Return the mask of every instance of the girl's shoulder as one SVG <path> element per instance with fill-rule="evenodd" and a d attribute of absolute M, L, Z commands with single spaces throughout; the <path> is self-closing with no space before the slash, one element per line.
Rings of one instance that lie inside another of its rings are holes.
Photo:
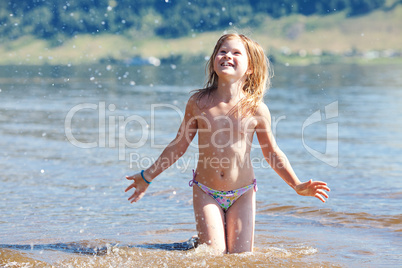
<path fill-rule="evenodd" d="M 261 102 L 257 107 L 255 111 L 255 116 L 270 116 L 270 112 L 267 105 L 263 102 Z"/>
<path fill-rule="evenodd" d="M 197 106 L 197 104 L 199 101 L 199 95 L 200 97 L 199 93 L 200 94 L 197 90 L 197 92 L 195 92 L 192 94 L 191 95 L 188 100 L 187 103 L 188 106 Z"/>
<path fill-rule="evenodd" d="M 254 117 L 255 118 L 257 122 L 257 126 L 260 128 L 264 128 L 270 125 L 271 123 L 271 115 L 267 105 L 264 103 L 260 103 L 257 108 L 255 112 Z"/>
<path fill-rule="evenodd" d="M 189 98 L 186 105 L 186 111 L 190 112 L 192 116 L 195 116 L 199 114 L 200 112 L 200 107 L 201 107 L 200 103 L 203 103 L 203 99 L 204 99 L 200 91 L 198 90 L 196 90 Z"/>
<path fill-rule="evenodd" d="M 195 90 L 194 92 L 190 97 L 188 101 L 188 104 L 198 108 L 201 109 L 201 107 L 206 107 L 207 105 L 210 101 L 209 94 L 207 93 L 202 89 L 197 89 L 199 90 Z"/>
<path fill-rule="evenodd" d="M 201 96 L 201 91 L 199 90 L 193 90 L 191 95 L 189 99 L 189 101 L 191 101 L 196 102 Z"/>

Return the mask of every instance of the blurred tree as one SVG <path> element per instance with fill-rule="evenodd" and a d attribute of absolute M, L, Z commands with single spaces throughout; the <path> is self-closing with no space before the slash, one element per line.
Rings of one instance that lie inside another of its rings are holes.
<path fill-rule="evenodd" d="M 51 9 L 45 6 L 41 6 L 34 9 L 29 10 L 24 17 L 24 24 L 26 29 L 29 29 L 29 32 L 39 37 L 46 38 L 52 37 L 55 33 L 56 34 L 58 29 L 53 27 L 53 15 Z"/>
<path fill-rule="evenodd" d="M 256 26 L 263 21 L 263 17 L 268 15 L 276 18 L 296 13 L 305 15 L 320 14 L 326 14 L 338 11 L 349 10 L 350 16 L 364 14 L 384 6 L 386 0 L 248 0 L 113 0 L 5 0 L 0 2 L 0 35 L 9 38 L 17 38 L 25 34 L 30 34 L 43 38 L 54 38 L 61 35 L 70 36 L 81 33 L 97 34 L 106 31 L 112 33 L 123 33 L 129 29 L 150 31 L 165 37 L 179 37 L 194 32 L 201 32 L 220 29 L 233 25 L 248 25 Z"/>
<path fill-rule="evenodd" d="M 271 1 L 259 0 L 250 0 L 250 2 L 256 12 L 263 12 L 268 14 L 276 18 L 288 15 L 292 13 L 296 13 L 298 5 L 298 2 L 294 0 Z"/>
<path fill-rule="evenodd" d="M 246 24 L 253 19 L 252 8 L 247 0 L 237 0 L 233 1 L 217 0 L 204 0 L 206 1 L 196 0 L 191 1 L 183 0 L 176 0 L 170 4 L 166 5 L 164 13 L 162 13 L 163 19 L 163 24 L 156 29 L 157 34 L 167 37 L 179 37 L 190 32 L 201 32 L 220 29 L 234 24 L 241 23 Z"/>
<path fill-rule="evenodd" d="M 350 0 L 350 15 L 359 15 L 368 13 L 378 8 L 383 6 L 385 4 L 385 0 Z"/>

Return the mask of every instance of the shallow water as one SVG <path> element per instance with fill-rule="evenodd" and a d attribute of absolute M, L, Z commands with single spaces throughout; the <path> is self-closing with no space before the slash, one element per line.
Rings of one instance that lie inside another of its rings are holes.
<path fill-rule="evenodd" d="M 124 190 L 128 183 L 123 177 L 146 167 L 175 135 L 190 91 L 203 85 L 203 67 L 185 66 L 133 67 L 99 65 L 101 66 L 41 67 L 8 66 L 0 68 L 0 145 L 2 149 L 0 161 L 0 266 L 13 267 L 46 266 L 69 267 L 200 267 L 274 267 L 278 266 L 313 267 L 361 267 L 396 266 L 401 263 L 401 240 L 402 224 L 401 207 L 402 189 L 401 130 L 402 65 L 379 66 L 330 65 L 302 67 L 276 67 L 272 88 L 266 96 L 266 102 L 271 110 L 274 132 L 279 145 L 287 155 L 299 177 L 303 179 L 315 178 L 327 181 L 331 189 L 329 201 L 325 204 L 315 199 L 297 196 L 262 160 L 262 154 L 257 145 L 253 152 L 256 176 L 258 181 L 255 253 L 216 256 L 206 247 L 181 252 L 142 248 L 137 245 L 186 241 L 196 233 L 192 209 L 191 190 L 187 185 L 196 162 L 196 146 L 191 145 L 184 157 L 159 177 L 139 203 L 130 205 Z M 109 248 L 104 255 L 79 254 L 66 250 L 59 243 L 73 244 L 78 248 Z M 21 249 L 17 245 L 29 245 L 33 247 Z M 49 250 L 42 245 L 54 245 Z"/>

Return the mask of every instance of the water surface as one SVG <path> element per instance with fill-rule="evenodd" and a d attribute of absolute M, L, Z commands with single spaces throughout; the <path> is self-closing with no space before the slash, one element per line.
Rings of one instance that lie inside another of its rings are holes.
<path fill-rule="evenodd" d="M 184 108 L 192 90 L 202 86 L 204 77 L 203 66 L 183 66 L 135 67 L 98 65 L 94 66 L 27 67 L 23 66 L 3 66 L 0 72 L 0 170 L 0 245 L 0 265 L 5 266 L 18 265 L 95 267 L 102 266 L 168 266 L 173 267 L 226 266 L 265 267 L 286 266 L 307 267 L 394 266 L 401 263 L 401 234 L 402 162 L 401 157 L 402 115 L 402 67 L 397 65 L 371 66 L 339 65 L 319 65 L 304 67 L 276 67 L 273 85 L 265 99 L 271 111 L 274 131 L 278 144 L 287 155 L 301 180 L 313 178 L 327 181 L 332 191 L 325 205 L 316 199 L 298 196 L 264 162 L 258 146 L 252 151 L 258 183 L 255 249 L 254 253 L 216 257 L 205 247 L 183 252 L 149 249 L 133 246 L 151 243 L 169 243 L 187 240 L 196 233 L 192 209 L 191 190 L 188 185 L 196 160 L 197 147 L 192 145 L 182 159 L 156 179 L 146 196 L 137 204 L 129 204 L 124 188 L 129 184 L 123 177 L 146 167 L 176 135 Z M 36 249 L 37 245 L 58 245 L 58 243 L 71 243 L 89 248 L 109 247 L 106 255 L 99 256 L 72 253 L 60 247 Z M 4 246 L 32 245 L 31 249 Z M 312 116 L 317 113 L 321 119 L 313 123 Z M 311 152 L 317 152 L 321 157 L 315 158 Z"/>

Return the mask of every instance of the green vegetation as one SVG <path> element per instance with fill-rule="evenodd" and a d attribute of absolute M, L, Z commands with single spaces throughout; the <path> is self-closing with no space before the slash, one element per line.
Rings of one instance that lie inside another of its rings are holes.
<path fill-rule="evenodd" d="M 182 62 L 195 62 L 204 61 L 210 54 L 216 40 L 224 31 L 245 33 L 260 43 L 274 61 L 285 64 L 304 64 L 332 62 L 401 62 L 402 20 L 402 1 L 357 0 L 313 1 L 304 0 L 296 1 L 250 1 L 244 0 L 232 1 L 216 0 L 200 1 L 148 0 L 138 1 L 91 0 L 69 1 L 19 0 L 6 3 L 0 2 L 0 64 L 75 64 L 120 61 L 138 56 L 144 58 L 153 56 L 174 64 Z"/>
<path fill-rule="evenodd" d="M 74 36 L 78 34 L 93 34 L 106 33 L 121 34 L 131 29 L 140 30 L 148 30 L 159 36 L 170 38 L 185 36 L 193 32 L 199 33 L 223 29 L 232 24 L 257 26 L 261 24 L 263 17 L 268 16 L 276 18 L 293 14 L 310 15 L 318 14 L 324 15 L 345 10 L 351 16 L 365 14 L 385 6 L 385 0 L 237 0 L 107 0 L 15 0 L 0 2 L 0 36 L 14 39 L 29 34 L 41 38 L 60 40 L 63 36 Z"/>

